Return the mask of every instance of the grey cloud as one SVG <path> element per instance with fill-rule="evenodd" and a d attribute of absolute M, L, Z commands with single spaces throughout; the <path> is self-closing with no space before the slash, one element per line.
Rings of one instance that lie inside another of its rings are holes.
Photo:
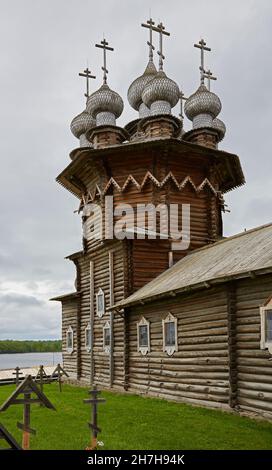
<path fill-rule="evenodd" d="M 148 56 L 146 31 L 140 28 L 140 23 L 147 18 L 150 6 L 154 20 L 163 20 L 171 36 L 165 40 L 165 69 L 168 75 L 179 83 L 187 96 L 196 89 L 199 79 L 199 55 L 192 45 L 203 35 L 213 50 L 207 57 L 207 64 L 219 79 L 212 85 L 215 92 L 219 94 L 223 104 L 222 117 L 227 126 L 227 135 L 220 148 L 240 154 L 248 185 L 227 195 L 226 200 L 233 212 L 224 216 L 225 234 L 229 235 L 252 226 L 268 222 L 271 217 L 270 195 L 272 164 L 270 153 L 270 129 L 272 120 L 271 65 L 271 39 L 272 5 L 269 0 L 211 0 L 190 2 L 150 0 L 147 8 L 146 1 L 107 0 L 100 2 L 89 0 L 77 0 L 46 2 L 34 0 L 2 0 L 1 5 L 0 32 L 1 137 L 0 142 L 1 171 L 0 176 L 0 242 L 0 280 L 35 283 L 51 281 L 48 291 L 48 298 L 56 294 L 55 289 L 71 287 L 75 272 L 73 264 L 63 258 L 67 255 L 81 248 L 81 219 L 73 213 L 79 202 L 74 197 L 56 184 L 55 177 L 70 162 L 69 153 L 77 144 L 69 129 L 70 120 L 84 108 L 84 84 L 77 74 L 85 66 L 88 57 L 90 68 L 98 77 L 91 85 L 94 90 L 101 84 L 101 54 L 92 46 L 102 38 L 103 31 L 115 49 L 108 59 L 109 85 L 123 96 L 126 108 L 119 122 L 120 126 L 137 116 L 128 105 L 126 95 L 129 84 L 143 72 Z M 60 329 L 60 307 L 49 303 L 45 307 L 40 305 L 38 315 L 29 316 L 28 307 L 23 305 L 6 319 L 6 333 L 28 334 L 51 335 Z M 30 319 L 28 329 L 23 330 L 26 319 Z M 39 319 L 38 326 L 30 320 Z M 49 327 L 51 315 L 55 319 Z M 185 122 L 187 130 L 191 123 Z M 0 321 L 4 318 L 1 310 Z"/>
<path fill-rule="evenodd" d="M 12 293 L 12 294 L 0 295 L 0 305 L 5 306 L 9 306 L 9 305 L 13 306 L 30 307 L 35 307 L 40 306 L 44 304 L 44 302 L 39 300 L 33 296 L 23 295 Z"/>

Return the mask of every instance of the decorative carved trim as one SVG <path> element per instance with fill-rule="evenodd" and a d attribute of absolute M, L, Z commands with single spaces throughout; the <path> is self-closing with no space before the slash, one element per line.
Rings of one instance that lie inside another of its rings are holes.
<path fill-rule="evenodd" d="M 101 319 L 105 312 L 105 296 L 104 292 L 100 287 L 96 295 L 96 312 L 98 317 Z M 100 310 L 99 305 L 99 297 L 102 297 L 102 307 Z"/>
<path fill-rule="evenodd" d="M 189 175 L 184 178 L 180 183 L 178 181 L 174 175 L 171 171 L 166 175 L 162 181 L 159 181 L 149 170 L 145 175 L 141 183 L 136 180 L 132 174 L 128 176 L 124 184 L 121 187 L 112 176 L 102 191 L 97 184 L 93 192 L 90 191 L 86 194 L 82 195 L 78 211 L 75 212 L 80 212 L 85 205 L 94 201 L 98 197 L 104 197 L 112 186 L 120 193 L 124 192 L 130 184 L 134 185 L 137 190 L 141 192 L 144 187 L 149 181 L 154 184 L 157 188 L 161 189 L 171 180 L 178 190 L 181 191 L 185 188 L 187 184 L 190 184 L 193 189 L 196 193 L 199 193 L 207 188 L 217 197 L 222 198 L 221 194 L 212 184 L 208 178 L 206 178 L 197 186 Z"/>
<path fill-rule="evenodd" d="M 178 351 L 178 339 L 177 322 L 177 318 L 175 317 L 169 312 L 166 318 L 162 320 L 163 340 L 163 351 L 167 353 L 167 355 L 171 356 L 175 353 L 174 352 Z M 175 327 L 175 344 L 173 345 L 167 345 L 166 342 L 165 325 L 170 323 L 174 323 Z"/>
<path fill-rule="evenodd" d="M 266 317 L 267 311 L 271 311 L 272 309 L 272 300 L 271 298 L 266 301 L 265 305 L 260 307 L 261 327 L 261 332 L 260 349 L 263 350 L 268 349 L 268 350 L 271 356 L 272 354 L 272 341 L 266 339 L 267 334 L 266 333 Z"/>
<path fill-rule="evenodd" d="M 150 322 L 143 317 L 142 316 L 139 322 L 137 322 L 137 341 L 138 353 L 139 351 L 142 355 L 146 355 L 149 351 L 150 353 Z M 145 346 L 141 345 L 140 342 L 140 328 L 143 326 L 145 326 L 147 330 L 147 345 Z"/>
<path fill-rule="evenodd" d="M 106 354 L 110 354 L 112 338 L 111 333 L 111 327 L 109 321 L 107 321 L 103 327 L 103 349 Z M 104 332 L 107 330 L 109 330 L 110 344 L 106 344 L 105 341 L 106 337 L 106 333 Z"/>
<path fill-rule="evenodd" d="M 72 327 L 70 325 L 66 332 L 66 349 L 67 353 L 72 354 L 74 350 L 74 332 Z M 71 334 L 71 346 L 67 346 L 69 345 L 69 339 L 68 339 Z"/>

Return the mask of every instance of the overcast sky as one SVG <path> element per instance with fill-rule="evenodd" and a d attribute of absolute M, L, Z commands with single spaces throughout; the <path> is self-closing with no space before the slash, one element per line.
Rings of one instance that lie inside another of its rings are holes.
<path fill-rule="evenodd" d="M 271 149 L 272 119 L 272 2 L 268 0 L 122 0 L 12 0 L 0 0 L 0 77 L 1 87 L 0 118 L 1 126 L 0 153 L 1 163 L 0 180 L 1 202 L 0 220 L 1 228 L 0 261 L 0 339 L 45 338 L 60 338 L 61 312 L 60 304 L 47 301 L 50 297 L 73 290 L 74 270 L 72 263 L 63 259 L 67 255 L 81 248 L 81 220 L 74 212 L 79 202 L 55 182 L 55 177 L 69 162 L 69 153 L 78 143 L 69 130 L 70 120 L 84 108 L 84 81 L 76 75 L 88 64 L 98 79 L 91 84 L 93 91 L 101 85 L 101 52 L 93 46 L 102 39 L 103 32 L 115 50 L 108 62 L 110 86 L 121 94 L 125 102 L 125 109 L 119 121 L 120 126 L 137 116 L 126 100 L 127 89 L 132 80 L 142 73 L 147 61 L 147 31 L 140 28 L 140 23 L 148 18 L 150 9 L 155 22 L 162 20 L 171 36 L 165 40 L 165 70 L 168 76 L 177 81 L 187 96 L 196 90 L 199 82 L 199 53 L 192 45 L 203 36 L 212 50 L 207 59 L 207 64 L 218 78 L 218 82 L 212 82 L 213 89 L 221 98 L 223 105 L 222 117 L 227 127 L 227 135 L 220 147 L 240 156 L 247 182 L 244 187 L 229 194 L 226 199 L 232 212 L 224 216 L 225 236 L 271 221 L 271 185 L 272 163 Z M 191 124 L 187 121 L 184 128 L 189 129 Z"/>

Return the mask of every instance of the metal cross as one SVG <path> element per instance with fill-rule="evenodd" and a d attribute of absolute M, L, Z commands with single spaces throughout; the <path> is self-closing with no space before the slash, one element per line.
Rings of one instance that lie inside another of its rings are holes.
<path fill-rule="evenodd" d="M 211 80 L 217 80 L 217 77 L 213 76 L 213 74 L 210 70 L 210 69 L 206 71 L 204 69 L 204 78 L 207 78 L 208 82 L 208 89 L 210 92 L 211 86 Z"/>
<path fill-rule="evenodd" d="M 204 84 L 204 70 L 205 72 L 204 65 L 204 51 L 211 51 L 211 48 L 207 47 L 205 42 L 204 39 L 201 39 L 198 44 L 194 44 L 194 47 L 199 48 L 201 51 L 201 63 L 200 67 L 201 75 L 201 84 Z"/>
<path fill-rule="evenodd" d="M 163 54 L 163 35 L 170 36 L 170 33 L 164 30 L 166 29 L 161 21 L 157 26 L 158 27 L 152 27 L 153 30 L 159 33 L 160 36 L 159 51 L 157 51 L 158 54 L 160 58 L 159 61 L 159 70 L 162 71 L 163 69 L 163 61 L 165 58 L 165 56 Z"/>
<path fill-rule="evenodd" d="M 100 44 L 95 44 L 95 48 L 96 47 L 103 49 L 103 65 L 102 69 L 104 73 L 103 74 L 103 83 L 106 84 L 107 82 L 107 77 L 108 71 L 106 67 L 106 51 L 114 51 L 114 48 L 113 48 L 108 45 L 109 44 L 104 38 L 101 42 Z"/>
<path fill-rule="evenodd" d="M 147 41 L 147 43 L 149 47 L 149 60 L 152 61 L 153 61 L 153 52 L 155 49 L 155 47 L 153 45 L 152 38 L 152 34 L 154 30 L 154 26 L 155 24 L 152 19 L 151 17 L 149 20 L 147 20 L 146 24 L 144 23 L 141 24 L 142 27 L 150 29 L 149 30 L 149 41 Z"/>
<path fill-rule="evenodd" d="M 84 95 L 87 99 L 89 96 L 89 79 L 96 79 L 96 76 L 92 75 L 91 76 L 91 71 L 87 68 L 82 72 L 78 75 L 86 78 L 86 93 Z"/>
<path fill-rule="evenodd" d="M 184 117 L 183 112 L 183 101 L 186 101 L 188 98 L 187 99 L 181 89 L 180 92 L 180 113 L 179 115 L 182 121 L 183 121 Z"/>

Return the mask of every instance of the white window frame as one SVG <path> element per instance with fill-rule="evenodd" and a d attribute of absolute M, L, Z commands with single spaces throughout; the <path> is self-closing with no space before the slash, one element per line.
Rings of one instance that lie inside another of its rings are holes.
<path fill-rule="evenodd" d="M 150 352 L 150 322 L 143 317 L 142 316 L 138 323 L 137 324 L 137 342 L 138 352 L 145 356 L 146 354 Z M 141 346 L 140 343 L 140 327 L 142 326 L 147 326 L 147 346 Z"/>
<path fill-rule="evenodd" d="M 163 340 L 163 351 L 167 353 L 167 355 L 171 356 L 176 352 L 178 351 L 178 339 L 177 322 L 177 318 L 175 317 L 169 312 L 166 318 L 162 320 Z M 171 345 L 166 345 L 165 325 L 168 323 L 174 323 L 175 327 L 175 344 L 170 346 Z"/>
<path fill-rule="evenodd" d="M 72 354 L 74 350 L 74 332 L 72 327 L 70 325 L 66 332 L 66 351 L 70 354 Z M 68 337 L 71 333 L 72 337 L 72 346 L 70 347 L 68 347 Z"/>
<path fill-rule="evenodd" d="M 270 298 L 265 304 L 264 306 L 260 307 L 261 325 L 261 334 L 260 349 L 264 350 L 268 348 L 269 353 L 272 354 L 272 340 L 266 340 L 266 312 L 272 310 L 272 298 Z"/>
<path fill-rule="evenodd" d="M 90 337 L 90 342 L 89 346 L 87 341 L 88 335 L 88 331 L 92 331 L 90 323 L 88 323 L 85 329 L 85 348 L 87 352 L 90 352 L 92 348 L 92 340 Z"/>
<path fill-rule="evenodd" d="M 100 288 L 97 293 L 96 296 L 96 306 L 97 316 L 100 318 L 102 318 L 105 312 L 105 296 L 104 291 Z M 98 300 L 99 296 L 102 296 L 103 300 L 103 309 L 101 310 L 98 309 Z"/>
<path fill-rule="evenodd" d="M 105 353 L 108 354 L 110 353 L 112 338 L 111 331 L 111 327 L 109 321 L 107 321 L 103 327 L 103 348 Z M 105 344 L 105 330 L 108 329 L 109 329 L 110 339 L 110 344 L 108 345 Z"/>

